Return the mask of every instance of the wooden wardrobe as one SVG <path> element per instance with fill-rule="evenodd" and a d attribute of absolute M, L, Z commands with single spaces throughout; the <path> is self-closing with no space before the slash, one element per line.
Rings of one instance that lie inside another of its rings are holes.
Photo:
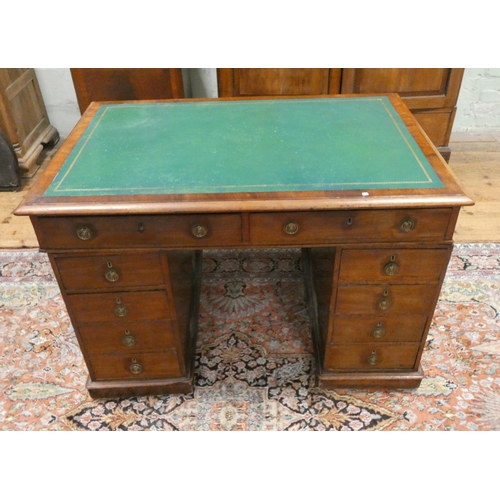
<path fill-rule="evenodd" d="M 464 69 L 434 68 L 366 68 L 362 69 L 352 68 L 219 68 L 217 72 L 219 97 L 244 96 L 357 94 L 388 93 L 395 92 L 399 94 L 424 130 L 446 160 L 450 157 L 449 141 L 456 110 L 456 106 Z"/>

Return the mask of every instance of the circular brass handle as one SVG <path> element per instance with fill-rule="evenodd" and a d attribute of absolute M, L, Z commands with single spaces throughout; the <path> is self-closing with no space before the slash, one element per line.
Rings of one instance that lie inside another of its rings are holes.
<path fill-rule="evenodd" d="M 135 345 L 136 343 L 136 339 L 133 335 L 129 334 L 127 334 L 122 338 L 122 342 L 125 346 L 130 347 Z"/>
<path fill-rule="evenodd" d="M 134 374 L 140 374 L 143 370 L 143 369 L 142 365 L 138 363 L 136 359 L 132 359 L 132 362 L 130 366 L 129 367 L 131 373 Z"/>
<path fill-rule="evenodd" d="M 89 227 L 85 226 L 79 227 L 76 233 L 78 238 L 85 241 L 91 239 L 93 235 L 92 231 Z"/>
<path fill-rule="evenodd" d="M 192 228 L 192 234 L 197 238 L 202 238 L 206 236 L 208 232 L 208 231 L 206 227 L 202 225 L 197 225 Z"/>
<path fill-rule="evenodd" d="M 285 224 L 283 228 L 284 232 L 289 235 L 293 235 L 297 233 L 299 229 L 299 227 L 298 223 L 294 222 L 289 222 Z"/>
<path fill-rule="evenodd" d="M 384 273 L 389 276 L 393 276 L 397 274 L 398 274 L 400 267 L 396 262 L 388 262 L 384 267 Z"/>
<path fill-rule="evenodd" d="M 410 218 L 405 218 L 400 222 L 399 227 L 400 231 L 406 233 L 408 233 L 412 231 L 415 227 L 415 221 Z"/>
<path fill-rule="evenodd" d="M 385 298 L 380 299 L 377 304 L 377 307 L 382 310 L 386 310 L 390 308 L 391 306 L 392 305 L 390 300 L 389 299 L 384 297 Z"/>
<path fill-rule="evenodd" d="M 378 339 L 383 337 L 386 333 L 386 329 L 381 326 L 378 326 L 373 329 L 372 334 L 373 337 Z"/>
<path fill-rule="evenodd" d="M 368 364 L 373 366 L 379 363 L 379 358 L 376 353 L 375 350 L 367 359 Z"/>
<path fill-rule="evenodd" d="M 118 272 L 114 269 L 108 269 L 105 274 L 105 278 L 110 282 L 115 282 L 119 280 L 120 276 Z"/>
<path fill-rule="evenodd" d="M 128 308 L 125 306 L 121 304 L 117 304 L 114 309 L 114 312 L 117 316 L 122 317 L 126 316 L 128 313 Z"/>

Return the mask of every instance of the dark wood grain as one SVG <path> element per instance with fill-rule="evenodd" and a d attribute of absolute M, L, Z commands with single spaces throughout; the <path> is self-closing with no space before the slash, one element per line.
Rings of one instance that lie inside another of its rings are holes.
<path fill-rule="evenodd" d="M 341 70 L 334 68 L 329 69 L 325 68 L 219 68 L 217 72 L 219 97 L 271 96 L 291 96 L 335 94 L 340 93 Z"/>
<path fill-rule="evenodd" d="M 152 351 L 163 351 L 169 349 L 177 349 L 177 344 L 175 336 L 175 332 L 169 319 L 165 319 L 158 321 L 137 321 L 115 322 L 101 322 L 83 323 L 79 324 L 79 332 L 85 346 L 86 351 L 91 355 L 95 354 L 112 353 L 117 353 L 130 356 L 134 353 Z M 134 337 L 135 343 L 132 345 L 124 343 L 124 337 Z"/>
<path fill-rule="evenodd" d="M 335 317 L 333 329 L 330 339 L 332 344 L 378 342 L 376 343 L 395 342 L 420 342 L 423 336 L 428 319 L 427 315 L 410 314 L 396 315 L 339 315 Z"/>
<path fill-rule="evenodd" d="M 327 346 L 326 351 L 324 365 L 324 370 L 337 372 L 346 371 L 368 371 L 389 370 L 410 370 L 414 368 L 419 348 L 419 342 L 413 343 L 369 343 L 345 345 L 333 346 Z M 369 362 L 372 355 L 373 362 Z"/>
<path fill-rule="evenodd" d="M 121 355 L 94 355 L 91 359 L 91 366 L 93 375 L 95 381 L 114 380 L 143 379 L 164 379 L 178 377 L 182 375 L 178 357 L 176 351 L 165 351 L 160 353 L 135 353 L 131 355 L 119 354 Z M 142 370 L 139 374 L 131 371 L 132 364 L 139 364 Z"/>
<path fill-rule="evenodd" d="M 124 254 L 117 253 L 110 253 L 93 256 L 63 256 L 54 258 L 64 285 L 69 292 L 73 290 L 104 290 L 121 289 L 131 287 L 163 287 L 164 282 L 161 265 L 160 255 L 156 253 Z M 110 281 L 109 277 L 116 281 Z M 111 270 L 113 274 L 108 275 Z"/>
<path fill-rule="evenodd" d="M 174 68 L 71 68 L 71 73 L 74 84 L 80 110 L 83 114 L 92 101 L 116 101 L 150 99 L 167 99 L 184 97 L 183 81 L 181 69 Z"/>
<path fill-rule="evenodd" d="M 448 249 L 401 249 L 389 248 L 387 249 L 366 249 L 346 250 L 342 251 L 342 265 L 339 279 L 341 283 L 410 283 L 415 284 L 438 283 L 448 259 Z"/>

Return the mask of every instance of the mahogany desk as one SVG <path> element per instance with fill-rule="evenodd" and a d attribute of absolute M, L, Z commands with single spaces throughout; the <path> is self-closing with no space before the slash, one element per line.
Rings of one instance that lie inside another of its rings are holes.
<path fill-rule="evenodd" d="M 419 363 L 452 248 L 452 238 L 460 207 L 474 203 L 459 188 L 450 170 L 397 95 L 388 96 L 156 101 L 92 104 L 15 214 L 30 216 L 42 250 L 47 250 L 89 371 L 88 390 L 93 397 L 192 391 L 202 249 L 212 248 L 301 247 L 317 363 L 317 384 L 326 387 L 417 387 L 424 376 Z"/>

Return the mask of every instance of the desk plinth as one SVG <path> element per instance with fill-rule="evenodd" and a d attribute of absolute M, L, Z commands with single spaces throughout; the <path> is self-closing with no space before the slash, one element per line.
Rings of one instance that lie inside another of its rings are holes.
<path fill-rule="evenodd" d="M 172 101 L 92 104 L 16 213 L 30 216 L 42 250 L 47 250 L 89 371 L 88 391 L 94 398 L 192 391 L 202 249 L 215 248 L 301 248 L 317 366 L 317 384 L 324 387 L 417 387 L 424 375 L 420 360 L 452 249 L 452 235 L 461 206 L 473 204 L 458 187 L 449 169 L 399 98 L 394 95 L 363 98 L 348 97 L 305 99 Z"/>

